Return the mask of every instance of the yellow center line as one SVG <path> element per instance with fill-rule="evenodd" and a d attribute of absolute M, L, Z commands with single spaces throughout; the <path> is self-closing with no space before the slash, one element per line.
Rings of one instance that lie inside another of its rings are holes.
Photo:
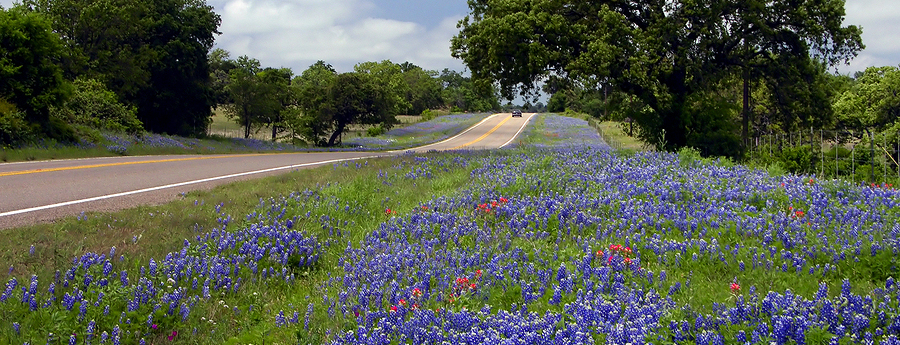
<path fill-rule="evenodd" d="M 112 163 L 65 167 L 42 169 L 37 169 L 0 173 L 0 177 L 29 174 L 62 171 L 84 169 L 118 166 L 159 163 L 184 161 L 199 160 L 215 159 L 237 157 L 250 157 L 271 155 L 284 154 L 287 153 L 267 153 L 263 154 L 224 155 L 212 156 L 184 158 L 142 161 L 136 162 L 128 162 Z"/>
<path fill-rule="evenodd" d="M 512 118 L 510 117 L 506 117 L 506 118 L 493 128 L 486 133 L 480 137 L 468 143 L 452 148 L 450 150 L 454 150 L 471 145 L 482 140 L 491 134 L 498 129 L 504 124 Z"/>

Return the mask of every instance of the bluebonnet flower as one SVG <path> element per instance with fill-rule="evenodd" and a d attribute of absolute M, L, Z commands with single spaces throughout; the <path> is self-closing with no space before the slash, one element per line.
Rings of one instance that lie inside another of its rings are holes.
<path fill-rule="evenodd" d="M 286 324 L 285 318 L 283 310 L 281 311 L 279 311 L 275 318 L 275 323 L 277 327 L 280 327 Z"/>
<path fill-rule="evenodd" d="M 304 329 L 308 330 L 309 329 L 309 325 L 310 317 L 313 312 L 313 304 L 309 302 L 308 307 L 305 315 L 304 328 Z"/>

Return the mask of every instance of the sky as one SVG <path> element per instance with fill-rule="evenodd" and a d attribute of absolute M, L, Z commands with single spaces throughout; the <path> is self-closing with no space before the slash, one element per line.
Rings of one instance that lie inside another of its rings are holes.
<path fill-rule="evenodd" d="M 398 63 L 407 61 L 431 70 L 451 69 L 464 72 L 465 67 L 462 62 L 450 56 L 449 39 L 458 32 L 455 24 L 468 13 L 466 0 L 206 0 L 223 19 L 215 47 L 230 51 L 232 58 L 245 55 L 258 59 L 264 67 L 290 67 L 297 75 L 318 60 L 324 60 L 340 72 L 350 71 L 358 62 L 389 60 Z M 850 65 L 838 67 L 838 71 L 846 74 L 865 69 L 870 66 L 900 65 L 900 40 L 894 24 L 900 23 L 900 0 L 846 0 L 846 25 L 859 25 L 863 27 L 863 41 L 866 47 Z M 16 0 L 0 0 L 0 5 L 7 8 Z"/>

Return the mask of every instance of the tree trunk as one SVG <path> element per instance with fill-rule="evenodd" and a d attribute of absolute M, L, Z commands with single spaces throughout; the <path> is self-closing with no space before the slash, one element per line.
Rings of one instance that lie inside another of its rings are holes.
<path fill-rule="evenodd" d="M 244 118 L 244 139 L 248 139 L 250 134 L 250 116 L 246 108 L 244 111 L 245 120 Z"/>
<path fill-rule="evenodd" d="M 749 142 L 749 133 L 750 111 L 749 100 L 750 102 L 750 86 L 749 69 L 745 68 L 743 75 L 743 100 L 742 123 L 742 143 L 746 146 Z"/>
<path fill-rule="evenodd" d="M 688 92 L 687 79 L 687 72 L 684 67 L 679 67 L 677 60 L 676 66 L 671 75 L 666 80 L 673 98 L 668 109 L 661 109 L 662 122 L 661 127 L 665 131 L 662 136 L 664 142 L 659 143 L 660 148 L 669 151 L 673 151 L 681 148 L 687 145 L 687 129 L 684 125 L 684 108 Z"/>
<path fill-rule="evenodd" d="M 339 124 L 337 129 L 336 130 L 330 137 L 328 142 L 328 146 L 330 147 L 335 145 L 337 138 L 341 135 L 343 131 L 345 126 L 343 124 Z"/>

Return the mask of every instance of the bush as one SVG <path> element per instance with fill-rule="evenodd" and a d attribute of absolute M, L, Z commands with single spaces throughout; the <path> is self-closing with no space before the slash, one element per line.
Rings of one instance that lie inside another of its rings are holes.
<path fill-rule="evenodd" d="M 93 79 L 83 79 L 79 78 L 74 81 L 75 92 L 71 98 L 60 107 L 51 109 L 52 116 L 58 118 L 71 124 L 82 125 L 105 130 L 135 134 L 143 131 L 143 125 L 137 117 L 137 111 L 134 107 L 125 105 L 119 102 L 116 94 L 108 89 L 100 81 Z"/>
<path fill-rule="evenodd" d="M 24 113 L 20 112 L 11 104 L 0 98 L 0 147 L 7 147 L 16 146 L 32 140 L 34 135 L 34 129 L 25 119 Z"/>
<path fill-rule="evenodd" d="M 689 147 L 682 147 L 678 152 L 679 161 L 679 165 L 683 168 L 691 168 L 698 167 L 702 161 L 701 155 L 699 151 L 693 148 Z"/>
<path fill-rule="evenodd" d="M 77 137 L 81 139 L 82 141 L 97 144 L 103 142 L 104 138 L 101 132 L 97 129 L 89 126 L 81 125 L 72 125 L 73 128 Z"/>
<path fill-rule="evenodd" d="M 795 147 L 787 147 L 783 149 L 780 156 L 782 165 L 786 170 L 792 173 L 810 172 L 813 162 L 813 155 L 811 146 L 807 145 Z"/>
<path fill-rule="evenodd" d="M 61 143 L 78 143 L 80 140 L 73 126 L 58 118 L 51 117 L 48 123 L 43 126 L 43 134 L 49 138 Z"/>
<path fill-rule="evenodd" d="M 386 129 L 382 126 L 376 126 L 368 129 L 367 132 L 368 136 L 373 137 L 381 135 L 385 133 Z"/>
<path fill-rule="evenodd" d="M 436 113 L 429 109 L 424 109 L 420 115 L 421 116 L 421 120 L 425 121 L 429 121 L 435 118 L 436 117 Z"/>

